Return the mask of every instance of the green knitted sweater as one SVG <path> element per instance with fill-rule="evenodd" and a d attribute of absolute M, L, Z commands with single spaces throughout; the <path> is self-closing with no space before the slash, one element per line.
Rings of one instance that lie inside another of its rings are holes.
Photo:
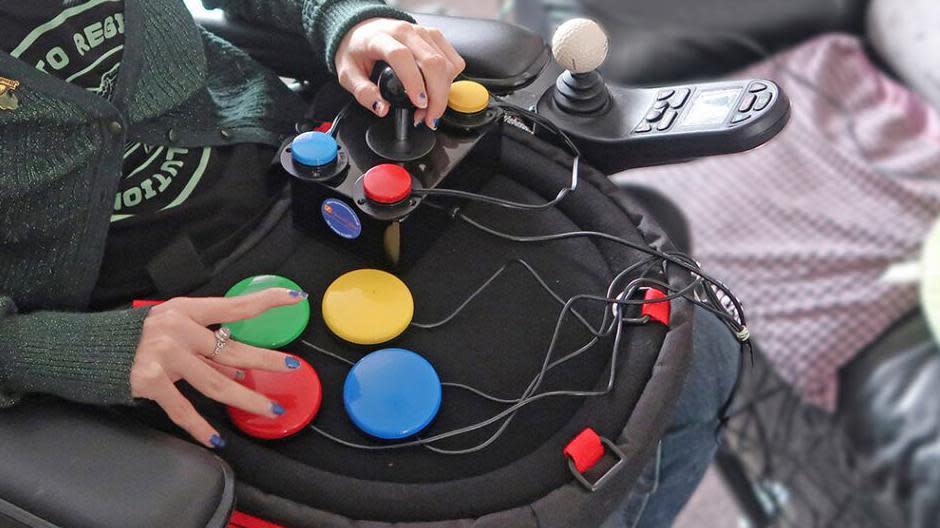
<path fill-rule="evenodd" d="M 121 69 L 111 101 L 45 73 L 0 51 L 0 76 L 20 82 L 14 93 L 20 104 L 15 110 L 0 110 L 0 405 L 11 404 L 19 394 L 38 392 L 96 404 L 131 403 L 129 375 L 146 311 L 139 309 L 85 314 L 103 255 L 113 201 L 122 173 L 123 147 L 126 141 L 196 147 L 253 142 L 277 146 L 304 110 L 299 100 L 271 73 L 232 45 L 198 27 L 181 0 L 125 0 L 126 39 Z M 203 0 L 208 8 L 220 8 L 254 23 L 306 36 L 312 49 L 298 50 L 296 61 L 312 61 L 332 72 L 334 52 L 347 31 L 359 21 L 380 16 L 412 21 L 410 17 L 375 0 Z"/>

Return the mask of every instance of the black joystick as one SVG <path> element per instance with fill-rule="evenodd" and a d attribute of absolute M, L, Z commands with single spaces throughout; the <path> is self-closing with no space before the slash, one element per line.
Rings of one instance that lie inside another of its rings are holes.
<path fill-rule="evenodd" d="M 414 127 L 414 117 L 415 109 L 399 78 L 387 63 L 378 62 L 374 68 L 372 78 L 379 88 L 382 97 L 391 104 L 390 114 L 391 119 L 386 118 L 375 122 L 366 132 L 366 142 L 373 152 L 384 158 L 395 161 L 409 161 L 423 157 L 429 153 L 435 145 L 436 139 L 433 131 L 423 126 Z"/>
<path fill-rule="evenodd" d="M 580 114 L 597 114 L 607 111 L 610 95 L 603 78 L 596 70 L 606 59 L 608 51 L 608 38 L 599 25 L 589 19 L 573 19 L 560 26 L 553 36 L 552 47 L 554 58 L 567 70 L 555 81 L 554 100 L 559 109 L 567 113 Z"/>

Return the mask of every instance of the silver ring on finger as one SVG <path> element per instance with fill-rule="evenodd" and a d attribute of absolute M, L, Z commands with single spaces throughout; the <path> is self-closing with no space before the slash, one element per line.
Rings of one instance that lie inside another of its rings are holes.
<path fill-rule="evenodd" d="M 216 341 L 214 349 L 208 357 L 214 360 L 223 350 L 231 337 L 231 330 L 226 327 L 222 327 L 214 333 Z"/>

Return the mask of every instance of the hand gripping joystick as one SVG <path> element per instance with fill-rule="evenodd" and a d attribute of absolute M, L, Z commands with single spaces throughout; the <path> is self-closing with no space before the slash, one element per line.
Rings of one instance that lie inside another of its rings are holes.
<path fill-rule="evenodd" d="M 558 107 L 565 112 L 577 114 L 590 114 L 599 113 L 606 109 L 610 98 L 608 90 L 602 76 L 595 70 L 606 61 L 609 48 L 607 36 L 597 23 L 591 20 L 582 18 L 569 20 L 560 26 L 553 35 L 552 49 L 555 60 L 568 70 L 557 78 L 555 88 L 554 99 Z"/>
<path fill-rule="evenodd" d="M 378 121 L 368 128 L 366 135 L 366 143 L 378 156 L 395 161 L 408 161 L 420 158 L 426 155 L 433 149 L 436 139 L 433 131 L 423 126 L 414 127 L 415 108 L 398 77 L 390 66 L 383 62 L 378 62 L 373 72 L 373 79 L 379 87 L 382 97 L 391 104 L 390 119 L 386 118 Z"/>

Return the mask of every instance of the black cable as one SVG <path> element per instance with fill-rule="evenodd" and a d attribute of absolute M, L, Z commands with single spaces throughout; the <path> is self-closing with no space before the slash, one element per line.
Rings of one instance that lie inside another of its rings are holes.
<path fill-rule="evenodd" d="M 513 264 L 517 264 L 523 267 L 554 300 L 564 306 L 565 301 L 535 270 L 525 259 L 517 258 L 511 260 L 502 266 L 485 281 L 448 315 L 440 321 L 429 323 L 412 322 L 411 326 L 422 329 L 435 329 L 448 323 L 456 317 L 491 284 Z M 649 263 L 652 258 L 637 263 L 624 270 L 619 276 L 629 273 L 642 266 Z M 574 315 L 588 328 L 592 328 L 586 320 L 579 312 L 573 311 Z"/>
<path fill-rule="evenodd" d="M 331 440 L 351 448 L 375 450 L 421 446 L 440 454 L 456 455 L 476 452 L 486 448 L 501 436 L 520 409 L 536 401 L 550 397 L 589 397 L 606 395 L 613 389 L 616 375 L 617 354 L 619 350 L 624 322 L 645 322 L 645 320 L 627 320 L 622 315 L 623 306 L 638 305 L 665 302 L 685 296 L 701 285 L 701 278 L 677 290 L 658 280 L 644 277 L 633 279 L 617 297 L 611 297 L 611 293 L 622 278 L 643 265 L 647 265 L 647 272 L 654 263 L 647 259 L 634 264 L 617 274 L 611 282 L 606 296 L 583 294 L 575 296 L 566 301 L 558 319 L 541 368 L 536 376 L 530 382 L 519 398 L 513 399 L 496 397 L 466 384 L 445 382 L 441 385 L 466 390 L 492 401 L 511 406 L 486 420 L 427 438 L 421 438 L 408 442 L 380 446 L 359 444 L 342 439 L 315 426 L 310 426 L 313 430 Z M 563 390 L 535 393 L 550 370 L 577 357 L 593 347 L 601 338 L 611 334 L 615 333 L 610 362 L 610 371 L 606 387 L 602 390 Z M 582 347 L 555 361 L 551 361 L 567 313 L 573 313 L 594 337 Z M 427 326 L 434 328 L 449 321 L 486 288 L 511 264 L 520 263 L 555 299 L 561 299 L 528 263 L 521 259 L 516 259 L 504 265 L 488 279 L 450 314 L 441 321 Z M 438 441 L 483 429 L 502 420 L 498 429 L 484 441 L 468 448 L 452 450 L 438 448 L 430 444 Z M 605 311 L 603 320 L 597 328 L 592 327 L 574 308 L 575 303 L 582 300 L 601 302 L 611 305 L 611 312 Z M 634 300 L 630 297 L 645 284 L 659 285 L 671 293 L 662 298 L 651 300 Z M 349 365 L 353 362 L 303 339 L 303 344 Z"/>
<path fill-rule="evenodd" d="M 351 101 L 345 104 L 333 120 L 331 125 L 327 133 L 335 138 L 338 132 L 338 127 L 339 125 L 348 113 L 353 104 L 357 104 Z"/>
<path fill-rule="evenodd" d="M 553 207 L 559 203 L 571 192 L 576 191 L 579 181 L 581 153 L 573 141 L 556 125 L 544 117 L 540 115 L 497 98 L 494 106 L 517 116 L 526 118 L 548 129 L 563 142 L 573 155 L 571 181 L 568 187 L 562 188 L 552 200 L 537 204 L 529 204 L 461 190 L 439 188 L 431 189 L 416 189 L 411 192 L 412 196 L 425 196 L 458 198 L 516 210 L 542 210 Z"/>
<path fill-rule="evenodd" d="M 592 231 L 576 231 L 532 236 L 514 235 L 506 233 L 480 223 L 459 211 L 454 215 L 463 221 L 480 230 L 497 237 L 514 242 L 525 243 L 537 243 L 555 241 L 577 238 L 597 238 L 620 244 L 640 252 L 657 257 L 665 261 L 679 266 L 689 272 L 701 277 L 707 284 L 715 286 L 722 291 L 732 303 L 737 313 L 738 322 L 728 318 L 723 318 L 723 322 L 728 326 L 740 341 L 747 342 L 750 335 L 746 333 L 746 321 L 743 308 L 738 300 L 730 290 L 721 282 L 707 274 L 689 258 L 677 253 L 667 253 L 607 233 Z M 721 306 L 711 308 L 721 311 Z"/>

